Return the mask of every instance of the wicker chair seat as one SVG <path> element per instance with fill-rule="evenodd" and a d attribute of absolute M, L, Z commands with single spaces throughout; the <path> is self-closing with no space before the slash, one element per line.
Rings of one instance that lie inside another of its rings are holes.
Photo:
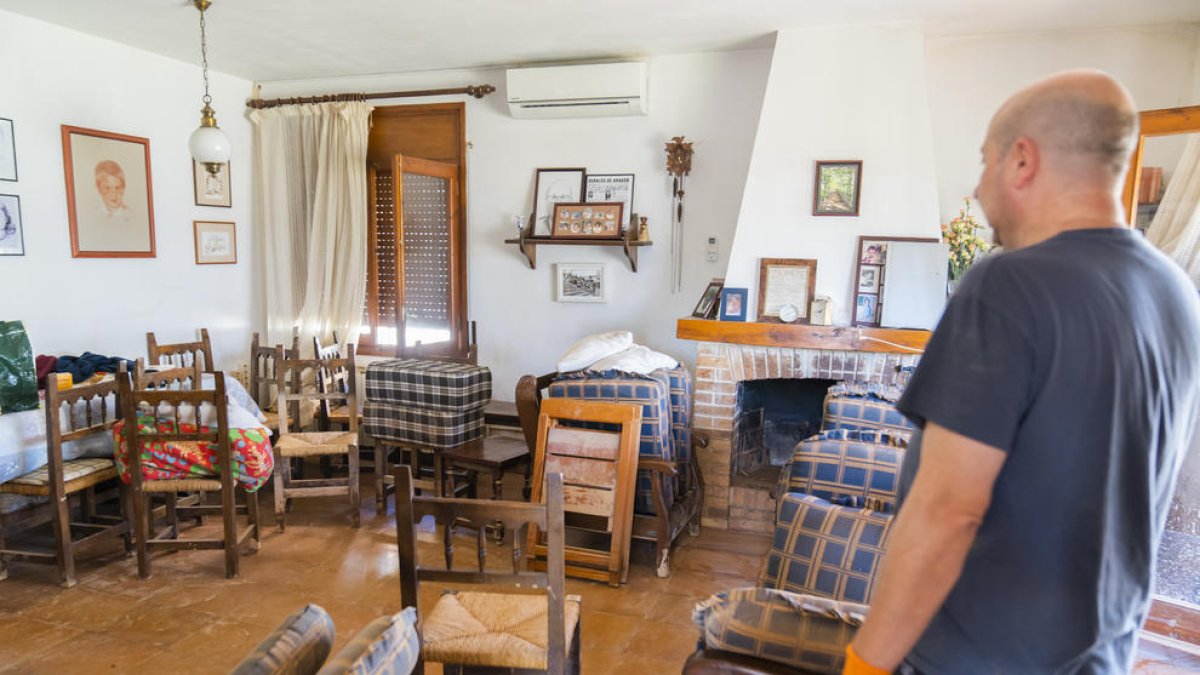
<path fill-rule="evenodd" d="M 547 596 L 463 591 L 443 594 L 421 625 L 423 641 L 422 649 L 425 660 L 442 663 L 513 668 L 547 669 Z M 580 596 L 569 595 L 565 597 L 564 624 L 568 651 L 580 614 Z"/>
<path fill-rule="evenodd" d="M 358 442 L 356 433 L 338 432 L 308 432 L 288 433 L 281 436 L 276 444 L 281 457 L 303 457 L 342 454 L 346 454 L 357 448 Z"/>
<path fill-rule="evenodd" d="M 63 462 L 64 483 L 68 494 L 116 477 L 117 471 L 114 460 L 106 458 L 82 458 Z M 0 492 L 29 495 L 49 495 L 49 467 L 43 467 L 12 479 L 0 486 Z"/>

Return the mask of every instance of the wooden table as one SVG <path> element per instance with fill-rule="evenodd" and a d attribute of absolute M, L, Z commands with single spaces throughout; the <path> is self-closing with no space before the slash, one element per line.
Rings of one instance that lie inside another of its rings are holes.
<path fill-rule="evenodd" d="M 528 489 L 532 466 L 528 447 L 523 439 L 504 436 L 491 436 L 442 451 L 441 458 L 447 468 L 452 470 L 456 468 L 479 472 L 490 473 L 492 477 L 492 499 L 502 499 L 502 481 L 504 472 L 522 463 L 526 465 L 526 492 Z"/>

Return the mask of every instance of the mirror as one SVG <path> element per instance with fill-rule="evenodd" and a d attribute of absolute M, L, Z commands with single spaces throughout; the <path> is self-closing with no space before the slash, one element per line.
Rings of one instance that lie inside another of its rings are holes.
<path fill-rule="evenodd" d="M 1124 201 L 1126 212 L 1126 222 L 1135 226 L 1139 224 L 1136 218 L 1139 204 L 1143 205 L 1158 204 L 1168 185 L 1167 177 L 1174 177 L 1175 170 L 1184 153 L 1188 135 L 1200 133 L 1200 105 L 1187 107 L 1144 111 L 1139 114 L 1140 134 L 1137 146 L 1132 157 L 1124 191 Z M 1157 208 L 1143 208 L 1142 220 L 1147 227 Z"/>

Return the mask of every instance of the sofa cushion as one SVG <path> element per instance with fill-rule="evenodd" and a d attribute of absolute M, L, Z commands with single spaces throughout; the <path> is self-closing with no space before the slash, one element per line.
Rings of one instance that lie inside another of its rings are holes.
<path fill-rule="evenodd" d="M 782 470 L 776 495 L 792 492 L 814 495 L 835 503 L 845 500 L 861 500 L 874 504 L 878 510 L 889 512 L 895 509 L 900 470 L 904 455 L 904 441 L 897 436 L 885 432 L 875 431 L 836 430 L 821 433 L 803 441 L 796 446 L 791 462 Z"/>
<path fill-rule="evenodd" d="M 885 548 L 893 517 L 870 510 L 834 505 L 823 499 L 809 495 L 790 493 L 782 496 L 771 548 L 764 562 L 759 582 L 763 587 L 817 595 L 833 599 L 869 603 Z"/>
<path fill-rule="evenodd" d="M 840 674 L 843 666 L 845 648 L 865 618 L 867 606 L 760 587 L 749 587 L 719 593 L 697 604 L 692 619 L 701 627 L 701 647 L 766 659 L 808 672 Z"/>
<path fill-rule="evenodd" d="M 355 635 L 348 644 L 319 671 L 319 675 L 406 675 L 412 671 L 420 658 L 420 641 L 416 625 L 416 609 L 409 607 L 394 615 L 377 618 Z"/>
<path fill-rule="evenodd" d="M 333 622 L 327 612 L 318 605 L 309 604 L 289 616 L 232 671 L 232 675 L 311 675 L 318 672 L 331 650 L 335 634 Z"/>
<path fill-rule="evenodd" d="M 847 394 L 845 387 L 835 386 L 831 388 L 825 399 L 822 426 L 823 431 L 843 429 L 854 430 L 872 429 L 892 432 L 906 439 L 916 427 L 896 409 L 893 403 L 872 394 Z"/>

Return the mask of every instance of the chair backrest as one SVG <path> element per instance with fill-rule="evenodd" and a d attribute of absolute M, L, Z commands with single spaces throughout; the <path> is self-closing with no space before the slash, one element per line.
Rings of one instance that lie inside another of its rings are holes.
<path fill-rule="evenodd" d="M 153 389 L 135 389 L 131 374 L 118 374 L 119 394 L 123 421 L 122 442 L 125 446 L 129 470 L 135 490 L 140 490 L 144 481 L 141 463 L 140 445 L 158 442 L 204 442 L 217 449 L 217 466 L 233 467 L 229 435 L 228 412 L 224 373 L 213 373 L 214 388 L 210 390 L 161 388 Z M 141 433 L 138 427 L 138 412 L 143 405 L 154 412 L 155 425 L 148 433 Z M 200 432 L 203 406 L 210 406 L 214 409 L 217 425 L 206 432 Z M 195 431 L 187 432 L 181 431 L 182 410 L 185 405 L 192 408 Z M 234 487 L 233 471 L 222 470 L 220 477 L 223 490 L 232 491 Z M 157 424 L 163 421 L 173 423 L 173 431 L 165 432 L 158 431 Z M 164 407 L 170 411 L 169 415 L 163 415 Z"/>
<path fill-rule="evenodd" d="M 200 364 L 199 369 L 203 372 L 214 372 L 214 359 L 210 339 L 206 328 L 199 329 L 200 337 L 198 341 L 181 343 L 165 344 L 158 344 L 154 332 L 147 332 L 147 350 L 148 360 L 151 365 L 168 364 L 175 366 L 190 366 L 195 363 Z"/>
<path fill-rule="evenodd" d="M 354 363 L 355 350 L 353 345 L 347 345 L 345 358 L 327 358 L 305 359 L 286 357 L 282 346 L 276 346 L 275 367 L 275 381 L 277 392 L 277 406 L 279 413 L 279 432 L 281 436 L 287 433 L 290 425 L 298 431 L 302 426 L 299 402 L 312 401 L 322 403 L 339 402 L 352 411 L 357 410 L 357 383 Z M 343 372 L 345 379 L 345 391 L 320 391 L 317 385 L 322 372 Z M 349 416 L 349 431 L 355 434 L 358 430 L 358 416 L 353 414 Z"/>
<path fill-rule="evenodd" d="M 510 501 L 496 501 L 414 496 L 409 466 L 400 465 L 395 468 L 397 540 L 399 555 L 402 606 L 418 607 L 418 586 L 420 581 L 434 581 L 457 584 L 468 583 L 521 586 L 513 592 L 530 592 L 531 587 L 544 589 L 548 596 L 548 673 L 564 672 L 566 662 L 564 537 L 562 476 L 550 473 L 546 478 L 546 502 L 539 504 Z M 415 524 L 430 515 L 441 530 L 446 565 L 444 569 L 420 567 L 417 563 L 417 533 Z M 496 521 L 503 521 L 505 537 L 512 546 L 512 573 L 487 570 L 487 526 Z M 453 570 L 454 529 L 461 526 L 475 530 L 477 534 L 477 570 Z M 526 557 L 521 548 L 531 525 L 547 532 L 547 570 L 539 572 L 520 569 Z"/>
<path fill-rule="evenodd" d="M 47 387 L 44 406 L 46 418 L 47 453 L 49 477 L 49 488 L 52 497 L 60 497 L 64 488 L 63 443 L 75 440 L 94 433 L 108 433 L 121 414 L 119 390 L 119 379 L 128 377 L 125 365 L 122 361 L 117 374 L 113 378 L 90 384 L 85 384 L 60 391 L 54 386 Z"/>
<path fill-rule="evenodd" d="M 275 385 L 275 369 L 276 347 L 261 344 L 259 333 L 255 331 L 252 336 L 249 365 L 249 394 L 258 405 L 264 410 L 269 408 L 274 404 L 272 390 Z M 293 359 L 300 358 L 299 347 L 300 339 L 298 327 L 294 329 L 291 347 L 284 350 L 285 357 Z"/>
<path fill-rule="evenodd" d="M 194 362 L 190 365 L 166 368 L 160 367 L 154 370 L 148 370 L 144 360 L 139 357 L 135 362 L 135 366 L 133 374 L 133 386 L 135 390 L 161 390 L 166 389 L 183 390 L 200 389 L 202 373 L 198 362 Z"/>
<path fill-rule="evenodd" d="M 318 393 L 337 392 L 345 393 L 349 388 L 349 370 L 354 370 L 352 361 L 350 367 L 340 367 L 320 368 L 317 373 L 317 389 Z M 325 359 L 335 362 L 342 360 L 341 345 L 336 331 L 333 331 L 333 343 L 326 345 L 322 345 L 319 336 L 313 335 L 313 341 L 314 353 L 318 359 Z M 333 407 L 329 400 L 321 400 L 318 410 L 321 429 L 328 429 L 330 412 Z"/>
<path fill-rule="evenodd" d="M 525 375 L 520 378 L 516 386 L 515 395 L 515 403 L 517 408 L 519 422 L 525 439 L 532 456 L 536 455 L 538 424 L 542 399 L 542 393 L 558 375 L 557 371 L 537 377 L 530 375 Z"/>

